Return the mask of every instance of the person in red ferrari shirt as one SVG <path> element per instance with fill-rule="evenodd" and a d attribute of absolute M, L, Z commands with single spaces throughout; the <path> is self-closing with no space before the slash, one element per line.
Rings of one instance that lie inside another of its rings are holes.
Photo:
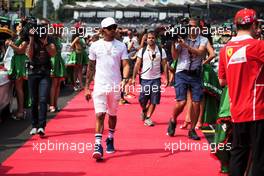
<path fill-rule="evenodd" d="M 251 9 L 242 9 L 236 13 L 234 21 L 237 27 L 237 36 L 232 38 L 227 44 L 227 45 L 220 50 L 219 73 L 219 81 L 222 86 L 227 85 L 229 90 L 230 106 L 232 120 L 234 124 L 230 166 L 230 175 L 235 176 L 242 176 L 246 171 L 249 159 L 252 163 L 252 176 L 264 176 L 264 41 L 254 39 L 256 35 L 257 27 L 257 23 L 256 12 Z M 250 152 L 252 152 L 252 158 L 250 158 Z"/>

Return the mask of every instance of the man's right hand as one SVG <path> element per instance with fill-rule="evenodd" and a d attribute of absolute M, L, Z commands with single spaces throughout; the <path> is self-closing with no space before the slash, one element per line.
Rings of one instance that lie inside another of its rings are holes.
<path fill-rule="evenodd" d="M 88 102 L 92 97 L 91 94 L 91 90 L 89 88 L 85 88 L 85 97 Z"/>
<path fill-rule="evenodd" d="M 185 42 L 184 39 L 179 39 L 178 41 L 179 45 L 183 48 L 188 48 L 188 46 Z"/>
<path fill-rule="evenodd" d="M 143 41 L 146 41 L 147 39 L 147 34 L 144 34 L 142 38 Z"/>

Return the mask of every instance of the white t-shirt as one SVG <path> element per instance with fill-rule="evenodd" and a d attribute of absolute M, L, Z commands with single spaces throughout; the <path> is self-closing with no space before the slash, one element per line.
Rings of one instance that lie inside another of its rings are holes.
<path fill-rule="evenodd" d="M 121 67 L 121 60 L 128 59 L 126 45 L 121 42 L 115 39 L 116 40 L 110 41 L 106 41 L 102 39 L 101 39 L 91 44 L 89 51 L 89 59 L 91 60 L 95 60 L 96 62 L 96 67 L 94 83 L 95 81 L 94 90 L 95 91 L 109 91 L 109 89 L 116 88 L 120 83 L 122 78 L 120 69 Z"/>
<path fill-rule="evenodd" d="M 141 76 L 142 79 L 156 79 L 161 77 L 161 56 L 160 51 L 157 45 L 154 52 L 153 52 L 147 47 L 143 55 L 143 63 L 142 67 Z M 143 48 L 142 48 L 138 51 L 137 56 L 138 58 L 142 59 L 142 54 Z M 162 49 L 162 59 L 166 59 L 167 58 L 166 53 L 164 49 Z M 155 58 L 152 58 L 152 54 L 156 55 L 155 56 Z"/>

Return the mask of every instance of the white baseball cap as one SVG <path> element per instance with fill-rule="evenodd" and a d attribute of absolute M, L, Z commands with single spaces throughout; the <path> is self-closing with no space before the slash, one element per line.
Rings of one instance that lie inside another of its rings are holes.
<path fill-rule="evenodd" d="M 116 26 L 116 24 L 115 20 L 111 17 L 106 17 L 108 18 L 104 18 L 101 23 L 101 27 L 104 28 L 106 28 L 107 27 L 115 24 Z"/>

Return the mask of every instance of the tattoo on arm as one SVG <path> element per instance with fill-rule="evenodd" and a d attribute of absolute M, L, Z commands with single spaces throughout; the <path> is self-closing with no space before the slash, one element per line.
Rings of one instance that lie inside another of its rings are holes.
<path fill-rule="evenodd" d="M 90 83 L 92 82 L 95 72 L 95 69 L 96 61 L 92 60 L 90 60 L 87 67 L 86 79 L 86 83 L 85 87 L 88 88 L 90 87 Z"/>

